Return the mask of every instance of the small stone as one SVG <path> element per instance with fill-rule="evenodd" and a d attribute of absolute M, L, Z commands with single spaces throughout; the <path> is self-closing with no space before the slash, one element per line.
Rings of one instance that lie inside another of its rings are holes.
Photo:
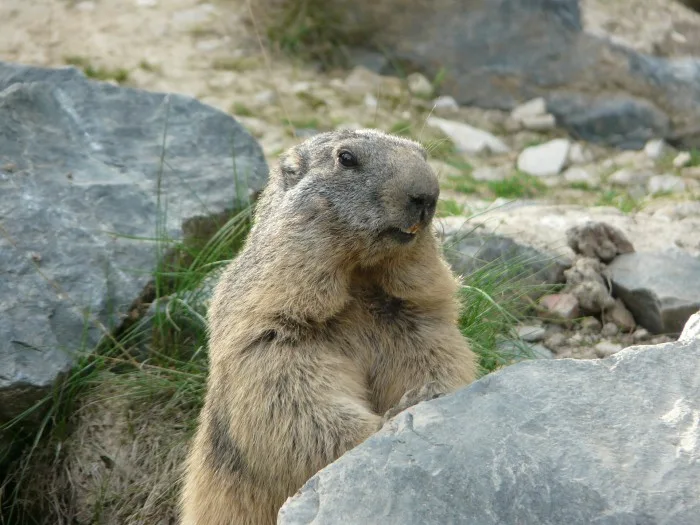
<path fill-rule="evenodd" d="M 540 344 L 535 344 L 530 346 L 531 350 L 534 355 L 535 359 L 552 359 L 555 357 L 552 351 L 544 346 Z"/>
<path fill-rule="evenodd" d="M 455 99 L 448 95 L 444 95 L 436 98 L 433 102 L 434 111 L 438 114 L 448 114 L 457 112 L 459 110 L 459 106 Z"/>
<path fill-rule="evenodd" d="M 277 101 L 277 97 L 276 93 L 272 90 L 265 90 L 255 95 L 254 98 L 255 103 L 261 105 L 269 105 L 273 104 Z"/>
<path fill-rule="evenodd" d="M 158 4 L 158 0 L 135 0 L 134 4 L 138 7 L 148 7 L 148 8 L 157 6 Z"/>
<path fill-rule="evenodd" d="M 601 336 L 609 338 L 616 336 L 619 332 L 618 326 L 611 322 L 609 322 L 604 324 L 601 330 Z"/>
<path fill-rule="evenodd" d="M 543 97 L 538 97 L 515 107 L 512 111 L 510 115 L 513 120 L 520 122 L 529 117 L 539 117 L 547 115 L 546 101 Z"/>
<path fill-rule="evenodd" d="M 634 252 L 634 247 L 622 230 L 617 227 L 605 222 L 595 221 L 587 221 L 565 230 L 568 245 L 575 253 L 580 254 L 587 258 L 598 259 L 606 263 L 614 259 L 617 255 Z M 591 272 L 600 273 L 603 269 L 598 265 L 589 261 L 585 261 L 577 264 L 580 270 L 587 275 L 592 276 Z M 584 266 L 588 267 L 584 272 Z"/>
<path fill-rule="evenodd" d="M 685 191 L 686 187 L 685 183 L 682 178 L 672 175 L 666 174 L 664 175 L 656 175 L 650 178 L 647 185 L 648 192 L 653 195 L 660 193 L 681 193 Z"/>
<path fill-rule="evenodd" d="M 591 187 L 597 186 L 600 180 L 598 176 L 592 174 L 587 170 L 580 167 L 575 167 L 575 166 L 566 170 L 563 175 L 565 181 L 572 184 L 585 184 Z"/>
<path fill-rule="evenodd" d="M 579 164 L 585 164 L 593 162 L 594 158 L 593 154 L 580 143 L 573 143 L 569 151 L 569 155 L 568 159 L 570 164 L 574 165 Z"/>
<path fill-rule="evenodd" d="M 224 39 L 208 39 L 206 40 L 200 40 L 196 42 L 196 49 L 203 52 L 209 52 L 222 47 L 224 43 Z"/>
<path fill-rule="evenodd" d="M 605 313 L 605 317 L 613 323 L 622 331 L 628 333 L 634 329 L 636 325 L 635 319 L 631 313 L 620 299 L 616 299 L 613 307 Z"/>
<path fill-rule="evenodd" d="M 84 1 L 76 4 L 75 7 L 77 10 L 86 12 L 89 11 L 93 11 L 95 8 L 95 2 L 89 1 Z"/>
<path fill-rule="evenodd" d="M 500 166 L 494 167 L 486 166 L 475 169 L 472 173 L 472 178 L 477 181 L 500 181 L 505 179 L 509 176 L 511 171 L 508 166 Z"/>
<path fill-rule="evenodd" d="M 526 325 L 518 327 L 517 332 L 519 337 L 523 340 L 527 342 L 537 342 L 543 340 L 545 336 L 545 330 L 542 326 L 532 325 Z"/>
<path fill-rule="evenodd" d="M 596 317 L 590 316 L 586 316 L 581 321 L 581 329 L 587 332 L 591 332 L 595 333 L 600 332 L 601 328 L 601 323 Z"/>
<path fill-rule="evenodd" d="M 689 152 L 685 151 L 680 153 L 673 159 L 673 166 L 676 168 L 683 168 L 689 166 L 692 161 L 692 156 Z"/>
<path fill-rule="evenodd" d="M 666 143 L 661 139 L 654 139 L 649 141 L 645 144 L 644 151 L 649 158 L 653 160 L 657 160 L 661 158 L 669 149 Z"/>
<path fill-rule="evenodd" d="M 602 341 L 594 346 L 596 356 L 603 358 L 608 357 L 617 353 L 623 349 L 622 345 L 614 343 L 607 341 Z"/>
<path fill-rule="evenodd" d="M 569 339 L 569 343 L 570 342 L 576 345 L 581 345 L 584 341 L 585 339 L 584 334 L 580 333 L 576 332 L 578 333 L 574 333 Z"/>
<path fill-rule="evenodd" d="M 696 339 L 700 339 L 700 311 L 699 311 L 690 317 L 686 323 L 684 328 L 679 338 L 679 341 L 685 341 L 689 342 Z"/>
<path fill-rule="evenodd" d="M 522 125 L 525 129 L 533 131 L 548 131 L 554 129 L 556 126 L 556 118 L 552 115 L 548 114 L 546 115 L 525 117 L 522 121 Z"/>
<path fill-rule="evenodd" d="M 614 185 L 621 186 L 627 186 L 645 184 L 654 175 L 652 172 L 644 170 L 637 170 L 624 168 L 617 171 L 610 175 L 608 182 Z"/>
<path fill-rule="evenodd" d="M 433 93 L 433 87 L 429 80 L 425 76 L 420 73 L 413 73 L 407 76 L 407 81 L 409 90 L 413 95 L 424 98 L 429 98 Z"/>
<path fill-rule="evenodd" d="M 639 342 L 647 340 L 650 336 L 650 335 L 649 331 L 644 328 L 638 328 L 632 335 L 632 337 L 635 342 Z"/>
<path fill-rule="evenodd" d="M 575 285 L 571 288 L 570 293 L 576 297 L 581 310 L 584 314 L 596 314 L 614 305 L 614 300 L 611 296 L 607 286 L 602 282 L 595 280 L 588 280 Z"/>
<path fill-rule="evenodd" d="M 540 145 L 529 147 L 522 151 L 518 157 L 517 162 L 518 169 L 533 176 L 544 177 L 556 175 L 560 173 L 567 162 L 569 149 L 571 142 L 567 139 L 555 139 L 546 143 Z"/>
<path fill-rule="evenodd" d="M 545 317 L 557 319 L 571 320 L 579 316 L 579 307 L 577 299 L 574 295 L 565 293 L 555 294 L 546 295 L 539 299 L 539 303 L 546 311 L 541 313 Z"/>
<path fill-rule="evenodd" d="M 436 117 L 428 117 L 427 124 L 440 130 L 451 139 L 458 151 L 463 153 L 482 154 L 488 153 L 501 154 L 507 153 L 511 150 L 503 141 L 492 134 L 464 123 L 444 119 Z"/>
<path fill-rule="evenodd" d="M 553 350 L 557 350 L 565 346 L 567 342 L 567 337 L 564 333 L 558 332 L 560 333 L 554 333 L 546 338 L 544 342 L 545 346 Z"/>
<path fill-rule="evenodd" d="M 654 161 L 647 156 L 644 151 L 627 150 L 615 156 L 613 160 L 613 165 L 622 167 L 633 168 L 637 170 L 648 169 L 652 169 L 654 165 Z"/>
<path fill-rule="evenodd" d="M 364 103 L 367 108 L 373 109 L 377 108 L 378 104 L 378 100 L 370 93 L 366 93 L 364 99 Z"/>

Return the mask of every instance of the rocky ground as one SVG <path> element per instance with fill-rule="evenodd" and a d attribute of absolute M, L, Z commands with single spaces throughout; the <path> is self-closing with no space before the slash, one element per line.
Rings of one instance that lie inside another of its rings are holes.
<path fill-rule="evenodd" d="M 513 198 L 539 203 L 613 206 L 625 213 L 640 213 L 673 222 L 700 216 L 700 151 L 677 151 L 661 141 L 650 141 L 643 151 L 621 151 L 570 140 L 556 125 L 540 100 L 528 101 L 511 113 L 460 107 L 449 97 L 435 97 L 432 80 L 416 74 L 407 78 L 381 77 L 361 65 L 350 71 L 319 72 L 312 67 L 264 49 L 259 38 L 261 29 L 251 21 L 244 0 L 223 0 L 206 3 L 195 0 L 134 0 L 126 5 L 120 1 L 5 0 L 0 7 L 0 18 L 9 29 L 0 33 L 0 59 L 10 62 L 52 66 L 73 65 L 84 70 L 89 76 L 126 86 L 187 94 L 234 115 L 259 141 L 270 164 L 282 150 L 316 131 L 341 127 L 371 126 L 416 137 L 429 145 L 443 188 L 440 212 L 443 217 L 470 215 L 497 208 Z M 583 18 L 588 31 L 606 35 L 643 52 L 676 57 L 700 54 L 700 17 L 677 3 L 659 0 L 582 1 Z M 592 320 L 575 326 L 575 333 L 563 332 L 557 323 L 535 331 L 527 337 L 556 351 L 564 340 L 570 341 L 560 356 L 607 355 L 623 345 L 648 339 L 643 329 L 621 334 L 621 327 Z M 571 336 L 585 351 L 571 350 Z"/>

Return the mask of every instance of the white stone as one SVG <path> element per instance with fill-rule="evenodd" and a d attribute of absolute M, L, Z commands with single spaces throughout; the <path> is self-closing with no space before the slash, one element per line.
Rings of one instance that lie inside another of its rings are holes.
<path fill-rule="evenodd" d="M 637 170 L 624 168 L 615 172 L 609 177 L 608 182 L 614 185 L 621 186 L 627 186 L 645 184 L 653 175 L 653 173 L 645 170 Z"/>
<path fill-rule="evenodd" d="M 680 153 L 673 159 L 673 166 L 676 168 L 682 168 L 687 167 L 692 162 L 692 156 L 689 152 L 685 151 Z"/>
<path fill-rule="evenodd" d="M 598 357 L 603 358 L 608 357 L 617 353 L 623 349 L 622 345 L 614 343 L 607 341 L 602 341 L 594 346 L 595 352 Z"/>
<path fill-rule="evenodd" d="M 460 122 L 448 120 L 441 118 L 432 116 L 427 119 L 428 125 L 438 128 L 451 139 L 458 151 L 465 153 L 478 154 L 491 153 L 500 154 L 507 153 L 511 150 L 502 140 L 490 133 Z"/>
<path fill-rule="evenodd" d="M 295 94 L 302 93 L 306 93 L 310 92 L 312 88 L 312 83 L 305 81 L 301 81 L 299 82 L 295 82 L 291 87 L 291 91 Z"/>
<path fill-rule="evenodd" d="M 539 97 L 528 101 L 514 108 L 510 115 L 513 120 L 522 122 L 525 119 L 529 117 L 537 117 L 547 115 L 546 103 L 545 98 Z"/>
<path fill-rule="evenodd" d="M 555 139 L 540 145 L 527 148 L 520 153 L 517 160 L 517 165 L 519 170 L 534 176 L 543 177 L 553 176 L 559 174 L 566 164 L 571 143 L 568 139 Z"/>
<path fill-rule="evenodd" d="M 573 165 L 576 164 L 584 164 L 592 162 L 594 159 L 593 154 L 580 143 L 573 143 L 569 151 L 569 163 Z"/>
<path fill-rule="evenodd" d="M 438 97 L 433 100 L 433 104 L 434 110 L 438 113 L 453 113 L 459 111 L 459 106 L 455 99 L 448 95 L 444 95 Z"/>
<path fill-rule="evenodd" d="M 591 174 L 589 171 L 583 168 L 574 166 L 566 170 L 563 175 L 564 180 L 569 183 L 584 183 L 590 186 L 596 186 L 599 182 L 599 178 L 597 174 L 595 175 Z"/>
<path fill-rule="evenodd" d="M 423 75 L 419 73 L 413 73 L 408 75 L 407 80 L 409 91 L 415 96 L 427 98 L 433 95 L 433 87 L 429 80 Z"/>
<path fill-rule="evenodd" d="M 556 120 L 554 116 L 550 114 L 544 114 L 546 115 L 530 116 L 526 116 L 520 121 L 525 129 L 533 131 L 546 131 L 554 129 L 556 126 Z"/>
<path fill-rule="evenodd" d="M 545 330 L 542 326 L 532 325 L 525 325 L 517 328 L 517 332 L 519 337 L 523 340 L 527 342 L 535 342 L 543 340 L 545 336 Z"/>
<path fill-rule="evenodd" d="M 686 323 L 682 332 L 679 338 L 680 341 L 685 341 L 689 342 L 695 339 L 700 339 L 700 311 L 691 316 Z"/>
<path fill-rule="evenodd" d="M 661 139 L 654 139 L 649 141 L 645 144 L 644 151 L 649 158 L 653 160 L 658 160 L 668 151 L 668 147 L 665 142 Z"/>
<path fill-rule="evenodd" d="M 74 5 L 77 10 L 86 12 L 89 11 L 93 11 L 95 8 L 95 2 L 89 1 L 84 1 Z"/>
<path fill-rule="evenodd" d="M 375 109 L 378 105 L 378 101 L 376 97 L 370 93 L 366 93 L 364 98 L 364 102 L 365 106 L 371 109 Z"/>
<path fill-rule="evenodd" d="M 685 183 L 682 178 L 672 175 L 666 174 L 664 175 L 656 175 L 650 178 L 647 185 L 647 189 L 650 194 L 667 193 L 680 193 L 684 192 L 686 188 Z"/>
<path fill-rule="evenodd" d="M 261 105 L 269 105 L 275 103 L 277 100 L 277 94 L 272 90 L 266 90 L 255 94 L 254 99 L 255 103 Z"/>
<path fill-rule="evenodd" d="M 134 4 L 138 7 L 154 7 L 158 5 L 158 0 L 135 0 Z"/>

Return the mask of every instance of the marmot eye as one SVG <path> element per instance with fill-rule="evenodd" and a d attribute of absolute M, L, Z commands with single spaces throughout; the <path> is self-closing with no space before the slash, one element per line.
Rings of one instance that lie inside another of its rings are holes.
<path fill-rule="evenodd" d="M 341 164 L 346 167 L 352 167 L 357 165 L 357 161 L 354 155 L 348 151 L 344 151 L 339 154 L 338 158 Z"/>

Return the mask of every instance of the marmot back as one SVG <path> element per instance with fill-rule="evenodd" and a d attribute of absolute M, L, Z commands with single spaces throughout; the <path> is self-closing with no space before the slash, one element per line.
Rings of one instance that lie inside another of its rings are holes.
<path fill-rule="evenodd" d="M 373 130 L 320 133 L 283 154 L 256 206 L 254 225 L 240 254 L 224 272 L 214 292 L 208 315 L 210 366 L 206 399 L 188 459 L 182 497 L 182 525 L 274 525 L 279 507 L 315 473 L 376 431 L 387 417 L 421 400 L 455 390 L 475 380 L 476 358 L 457 328 L 457 283 L 443 257 L 431 227 L 439 194 L 438 182 L 426 160 L 426 151 L 419 143 Z"/>

